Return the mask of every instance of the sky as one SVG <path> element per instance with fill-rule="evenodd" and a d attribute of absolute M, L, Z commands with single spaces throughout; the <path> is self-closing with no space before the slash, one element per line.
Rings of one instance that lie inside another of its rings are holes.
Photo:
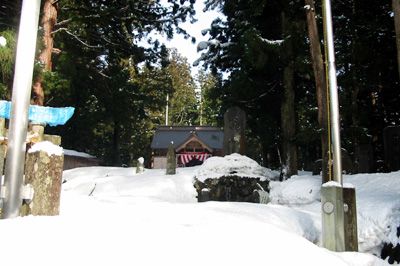
<path fill-rule="evenodd" d="M 197 73 L 199 67 L 193 67 L 193 62 L 200 57 L 200 53 L 197 53 L 197 44 L 202 41 L 208 41 L 208 34 L 204 36 L 201 34 L 201 30 L 210 28 L 211 22 L 219 16 L 220 16 L 221 18 L 222 14 L 216 11 L 211 11 L 203 12 L 204 4 L 202 0 L 197 0 L 195 4 L 196 16 L 198 20 L 195 24 L 191 24 L 187 22 L 181 26 L 191 35 L 196 38 L 196 43 L 193 44 L 190 39 L 185 40 L 182 35 L 175 35 L 173 39 L 169 41 L 165 39 L 163 39 L 165 43 L 168 48 L 177 48 L 179 53 L 188 59 L 189 64 L 192 66 L 192 73 Z"/>

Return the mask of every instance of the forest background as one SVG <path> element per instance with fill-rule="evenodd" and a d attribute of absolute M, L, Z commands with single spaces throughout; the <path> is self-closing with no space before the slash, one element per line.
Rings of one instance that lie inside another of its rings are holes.
<path fill-rule="evenodd" d="M 247 155 L 264 165 L 273 168 L 287 165 L 287 175 L 295 174 L 298 169 L 311 170 L 313 162 L 327 155 L 327 122 L 325 72 L 323 66 L 322 16 L 320 2 L 306 1 L 254 0 L 205 0 L 207 9 L 218 9 L 226 18 L 214 20 L 208 31 L 211 40 L 197 44 L 200 51 L 198 62 L 205 67 L 193 78 L 188 61 L 179 54 L 179 50 L 171 50 L 152 37 L 151 33 L 158 32 L 170 38 L 179 33 L 196 43 L 179 25 L 183 22 L 195 20 L 194 0 L 161 1 L 43 0 L 35 70 L 32 103 L 49 106 L 73 106 L 77 109 L 70 122 L 61 127 L 46 127 L 46 133 L 62 135 L 62 147 L 90 153 L 113 166 L 132 165 L 137 158 L 143 156 L 149 163 L 151 154 L 150 143 L 156 126 L 165 124 L 165 109 L 169 95 L 169 125 L 205 125 L 222 126 L 224 111 L 235 104 L 247 112 Z M 370 172 L 385 171 L 383 144 L 383 128 L 400 124 L 400 95 L 395 23 L 398 1 L 338 0 L 332 4 L 340 104 L 342 145 L 357 166 L 361 146 L 370 146 L 373 157 Z M 2 0 L 0 6 L 0 36 L 7 38 L 7 45 L 0 48 L 0 98 L 9 100 L 12 86 L 13 64 L 21 1 Z"/>

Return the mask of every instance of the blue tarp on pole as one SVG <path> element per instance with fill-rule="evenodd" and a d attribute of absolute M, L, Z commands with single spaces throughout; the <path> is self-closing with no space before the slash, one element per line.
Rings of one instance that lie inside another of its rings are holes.
<path fill-rule="evenodd" d="M 30 105 L 29 110 L 28 117 L 29 121 L 36 123 L 43 123 L 51 126 L 64 125 L 72 116 L 74 112 L 75 108 L 73 107 L 67 107 L 57 108 L 40 106 L 34 105 Z M 7 118 L 5 119 L 10 119 L 11 111 L 11 102 L 2 100 L 0 102 L 0 117 Z"/>

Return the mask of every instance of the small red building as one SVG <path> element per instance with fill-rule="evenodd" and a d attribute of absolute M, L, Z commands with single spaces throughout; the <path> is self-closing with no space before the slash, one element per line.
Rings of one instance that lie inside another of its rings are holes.
<path fill-rule="evenodd" d="M 166 168 L 166 156 L 169 145 L 173 143 L 177 158 L 178 167 L 192 166 L 201 164 L 208 158 L 212 156 L 221 156 L 223 151 L 223 130 L 217 127 L 203 126 L 159 126 L 156 131 L 151 144 L 152 154 L 152 168 Z"/>

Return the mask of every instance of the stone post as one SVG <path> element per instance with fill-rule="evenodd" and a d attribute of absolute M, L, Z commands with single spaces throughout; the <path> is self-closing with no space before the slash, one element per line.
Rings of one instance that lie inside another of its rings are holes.
<path fill-rule="evenodd" d="M 173 143 L 174 142 L 171 142 L 168 148 L 167 156 L 166 173 L 168 175 L 175 175 L 176 173 L 176 158 L 175 149 Z"/>
<path fill-rule="evenodd" d="M 44 130 L 45 124 L 39 123 L 34 123 L 30 124 L 30 130 L 34 135 L 35 133 L 35 137 L 32 138 L 31 142 L 35 143 L 40 142 L 44 140 Z"/>
<path fill-rule="evenodd" d="M 343 189 L 340 185 L 334 186 L 336 185 L 328 186 L 326 182 L 321 188 L 322 219 L 322 233 L 323 247 L 324 247 L 332 251 L 342 252 L 345 251 L 344 215 L 344 211 L 343 209 L 344 205 L 343 198 Z"/>
<path fill-rule="evenodd" d="M 24 181 L 25 185 L 31 185 L 34 191 L 34 195 L 32 200 L 26 204 L 23 210 L 23 215 L 40 215 L 53 216 L 59 214 L 60 198 L 64 157 L 63 156 L 61 147 L 56 146 L 60 150 L 55 154 L 49 154 L 46 150 L 35 149 L 35 146 L 45 142 L 41 142 L 34 145 L 27 154 L 25 173 L 25 179 Z"/>
<path fill-rule="evenodd" d="M 44 134 L 43 139 L 43 141 L 48 141 L 54 144 L 54 145 L 61 146 L 61 137 L 57 135 L 52 135 Z"/>
<path fill-rule="evenodd" d="M 5 137 L 6 135 L 5 120 L 5 118 L 0 118 L 0 136 Z"/>
<path fill-rule="evenodd" d="M 137 161 L 136 173 L 138 173 L 139 174 L 144 172 L 144 158 L 142 157 L 140 157 Z"/>
<path fill-rule="evenodd" d="M 358 238 L 357 221 L 356 198 L 356 192 L 354 187 L 344 187 L 343 190 L 344 212 L 345 244 L 345 251 L 351 251 L 358 252 Z"/>
<path fill-rule="evenodd" d="M 5 120 L 5 118 L 0 118 L 0 189 L 2 186 L 3 182 L 4 166 L 6 153 L 7 147 L 7 143 L 5 139 L 6 135 Z M 3 200 L 0 196 L 0 219 L 2 216 Z M 1 195 L 1 191 L 0 193 Z"/>
<path fill-rule="evenodd" d="M 6 143 L 7 143 L 5 139 L 6 135 L 5 120 L 5 118 L 0 118 L 0 159 L 0 185 L 1 187 L 2 180 L 2 176 L 4 172 L 4 164 L 7 146 Z"/>

